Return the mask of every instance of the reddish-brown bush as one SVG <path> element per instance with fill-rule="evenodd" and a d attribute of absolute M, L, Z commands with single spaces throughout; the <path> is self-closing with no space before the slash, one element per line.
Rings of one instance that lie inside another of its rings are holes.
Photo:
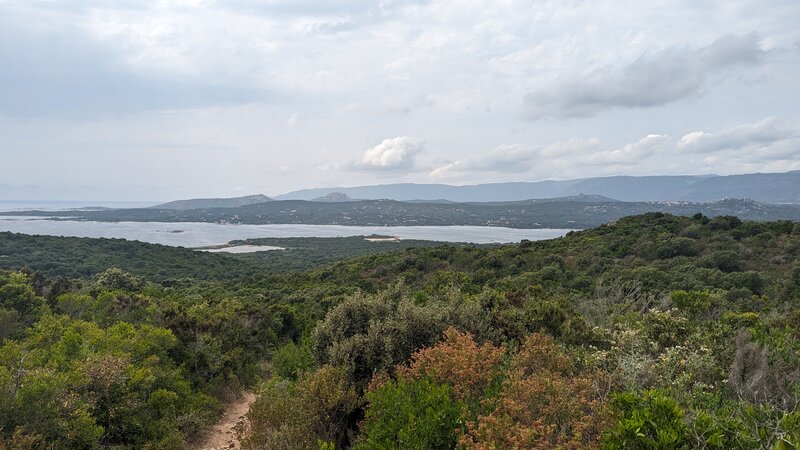
<path fill-rule="evenodd" d="M 476 421 L 467 422 L 467 431 L 459 437 L 459 447 L 478 450 L 501 449 L 579 449 L 597 447 L 603 432 L 608 426 L 609 414 L 595 385 L 600 375 L 573 375 L 573 368 L 568 356 L 564 354 L 550 337 L 533 333 L 514 358 L 509 376 L 505 381 L 498 397 L 486 401 L 486 405 L 493 404 L 494 409 L 490 414 L 479 416 Z"/>
<path fill-rule="evenodd" d="M 399 366 L 397 370 L 398 376 L 408 378 L 419 378 L 426 376 L 438 383 L 446 383 L 451 385 L 457 398 L 461 400 L 472 399 L 480 399 L 484 391 L 497 376 L 500 368 L 500 363 L 506 352 L 505 346 L 495 346 L 490 343 L 478 345 L 471 334 L 461 332 L 450 326 L 444 333 L 444 340 L 437 345 L 419 350 L 412 355 L 410 366 Z"/>

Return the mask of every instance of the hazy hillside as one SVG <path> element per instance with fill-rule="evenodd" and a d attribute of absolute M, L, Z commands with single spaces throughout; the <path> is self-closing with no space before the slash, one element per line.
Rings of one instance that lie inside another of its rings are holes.
<path fill-rule="evenodd" d="M 462 202 L 509 201 L 537 198 L 565 197 L 581 194 L 599 195 L 625 201 L 697 201 L 706 202 L 729 198 L 748 198 L 767 203 L 800 203 L 800 170 L 783 173 L 762 173 L 726 176 L 707 175 L 695 176 L 625 176 L 603 177 L 556 181 L 494 183 L 486 184 L 458 186 L 439 184 L 417 184 L 407 183 L 370 186 L 305 189 L 277 196 L 277 200 L 300 199 L 307 200 L 335 192 L 341 192 L 353 198 L 409 200 L 428 200 L 443 199 Z"/>
<path fill-rule="evenodd" d="M 228 198 L 204 198 L 180 200 L 173 201 L 151 207 L 153 209 L 162 209 L 185 210 L 203 208 L 228 208 L 237 207 L 266 202 L 273 201 L 272 199 L 262 194 Z"/>
<path fill-rule="evenodd" d="M 98 221 L 206 222 L 211 223 L 348 225 L 355 226 L 431 226 L 454 225 L 493 226 L 516 228 L 584 228 L 596 226 L 630 215 L 657 212 L 688 216 L 700 213 L 710 216 L 732 215 L 749 220 L 800 220 L 800 205 L 768 205 L 749 200 L 732 199 L 714 202 L 623 202 L 596 196 L 578 196 L 561 199 L 473 203 L 415 203 L 390 200 L 367 200 L 344 202 L 313 202 L 297 200 L 273 201 L 233 208 L 210 208 L 185 210 L 144 208 L 97 211 L 73 211 L 59 212 L 59 216 Z M 52 212 L 34 212 L 14 212 L 13 215 L 30 215 L 51 216 Z"/>
<path fill-rule="evenodd" d="M 348 195 L 338 192 L 332 192 L 323 196 L 311 199 L 311 201 L 318 202 L 347 202 L 352 200 Z"/>

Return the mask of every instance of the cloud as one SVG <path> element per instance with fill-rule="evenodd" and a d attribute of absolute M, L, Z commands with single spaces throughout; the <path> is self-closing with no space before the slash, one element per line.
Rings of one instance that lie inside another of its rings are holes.
<path fill-rule="evenodd" d="M 604 144 L 596 138 L 559 141 L 545 146 L 536 146 L 516 144 L 498 146 L 478 157 L 464 158 L 441 164 L 429 173 L 430 179 L 473 180 L 486 176 L 490 179 L 515 179 L 522 180 L 578 178 L 587 176 L 614 175 L 725 173 L 744 173 L 756 171 L 779 172 L 800 168 L 800 122 L 783 122 L 773 116 L 753 123 L 738 125 L 713 132 L 698 131 L 686 133 L 679 138 L 664 134 L 651 133 L 639 139 L 616 146 Z"/>
<path fill-rule="evenodd" d="M 572 139 L 542 147 L 533 145 L 507 144 L 500 145 L 477 157 L 453 161 L 442 165 L 432 170 L 428 175 L 432 178 L 446 178 L 479 173 L 514 174 L 521 174 L 529 172 L 533 169 L 544 167 L 559 159 L 567 157 L 582 156 L 595 149 L 599 145 L 599 140 L 593 139 Z"/>
<path fill-rule="evenodd" d="M 198 79 L 160 78 L 132 71 L 121 61 L 115 49 L 94 40 L 73 26 L 57 27 L 33 27 L 26 21 L 4 15 L 0 6 L 0 65 L 9 69 L 0 71 L 0 94 L 0 114 L 19 117 L 49 117 L 82 118 L 112 114 L 164 109 L 189 108 L 241 104 L 271 98 L 266 92 L 245 87 L 217 84 Z"/>
<path fill-rule="evenodd" d="M 659 150 L 667 149 L 670 140 L 669 136 L 660 134 L 651 134 L 635 142 L 629 143 L 617 149 L 606 151 L 594 152 L 588 155 L 580 162 L 585 165 L 621 165 L 630 166 L 639 164 L 645 159 L 651 156 Z"/>
<path fill-rule="evenodd" d="M 439 167 L 435 168 L 429 173 L 429 177 L 435 179 L 447 178 L 453 175 L 458 169 L 459 162 L 455 161 L 443 165 Z"/>
<path fill-rule="evenodd" d="M 542 153 L 541 149 L 536 147 L 517 144 L 504 144 L 496 147 L 478 157 L 449 162 L 432 170 L 429 175 L 432 178 L 448 178 L 473 172 L 516 173 L 523 173 L 530 170 Z"/>
<path fill-rule="evenodd" d="M 760 62 L 765 53 L 760 47 L 757 34 L 753 33 L 742 36 L 725 35 L 705 48 L 673 47 L 651 53 L 646 53 L 623 67 L 605 66 L 579 79 L 567 80 L 530 93 L 524 99 L 528 117 L 535 119 L 553 117 L 562 118 L 591 116 L 608 109 L 621 108 L 644 108 L 664 105 L 682 99 L 700 96 L 707 90 L 710 77 L 736 65 L 752 65 Z"/>
<path fill-rule="evenodd" d="M 476 169 L 480 168 L 489 171 L 512 173 L 517 173 L 527 171 L 539 155 L 539 148 L 515 144 L 513 145 L 501 145 L 491 150 L 485 155 L 471 162 L 469 166 Z"/>
<path fill-rule="evenodd" d="M 684 135 L 677 144 L 677 149 L 684 152 L 700 153 L 705 154 L 726 151 L 733 151 L 752 150 L 758 148 L 762 149 L 776 145 L 785 144 L 791 141 L 797 141 L 800 136 L 800 128 L 788 126 L 775 117 L 769 117 L 755 123 L 740 125 L 714 132 L 695 131 Z M 794 152 L 800 156 L 800 143 L 795 142 Z"/>
<path fill-rule="evenodd" d="M 542 154 L 542 149 L 535 146 L 528 146 L 517 144 L 502 144 L 477 157 L 449 162 L 433 169 L 428 175 L 432 178 L 446 178 L 473 172 L 518 173 L 528 172 Z"/>
<path fill-rule="evenodd" d="M 797 83 L 799 10 L 796 0 L 717 0 L 644 3 L 633 0 L 551 1 L 505 0 L 487 8 L 485 2 L 457 0 L 419 1 L 389 0 L 169 0 L 149 2 L 138 0 L 0 0 L 0 181 L 13 184 L 89 185 L 112 188 L 129 182 L 113 175 L 118 167 L 136 167 L 137 182 L 169 190 L 165 197 L 226 195 L 225 186 L 251 186 L 268 193 L 312 186 L 428 181 L 428 174 L 466 183 L 640 173 L 723 172 L 782 170 L 796 167 L 797 139 L 707 153 L 674 147 L 686 132 L 704 130 L 696 145 L 710 146 L 722 123 L 739 124 L 774 115 L 794 121 L 800 94 Z M 363 161 L 364 150 L 398 134 L 425 138 L 426 150 L 376 156 Z M 522 118 L 523 109 L 535 117 L 594 116 L 582 121 L 529 121 Z M 289 168 L 278 176 L 263 171 L 276 166 Z M 649 133 L 670 134 L 676 138 L 646 139 Z M 92 161 L 91 166 L 77 167 L 74 161 Z M 571 137 L 602 136 L 602 140 Z"/>
<path fill-rule="evenodd" d="M 425 144 L 408 137 L 394 137 L 396 138 L 386 139 L 379 144 L 366 150 L 360 162 L 357 167 L 363 169 L 392 170 L 412 169 L 413 168 L 416 155 L 423 150 Z"/>

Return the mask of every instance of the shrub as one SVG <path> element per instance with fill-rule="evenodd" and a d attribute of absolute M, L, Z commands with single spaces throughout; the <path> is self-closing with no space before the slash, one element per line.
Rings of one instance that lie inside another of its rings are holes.
<path fill-rule="evenodd" d="M 314 330 L 312 351 L 319 364 L 328 364 L 344 367 L 349 377 L 360 389 L 365 387 L 375 373 L 385 371 L 392 371 L 396 365 L 406 361 L 415 350 L 434 344 L 439 340 L 447 326 L 452 325 L 481 336 L 488 326 L 488 315 L 476 301 L 463 300 L 457 292 L 445 300 L 432 301 L 425 305 L 416 305 L 413 300 L 390 292 L 376 296 L 357 295 L 336 306 Z"/>
<path fill-rule="evenodd" d="M 298 449 L 319 449 L 318 441 L 331 443 L 337 448 L 348 448 L 355 433 L 355 427 L 360 418 L 359 413 L 362 403 L 354 388 L 348 383 L 346 374 L 343 369 L 330 366 L 324 366 L 315 371 L 303 374 L 296 383 L 286 380 L 274 379 L 262 387 L 257 398 L 247 415 L 249 424 L 242 444 L 244 449 L 258 449 L 263 448 L 293 450 Z"/>
<path fill-rule="evenodd" d="M 532 375 L 544 371 L 565 375 L 571 374 L 573 369 L 571 359 L 565 355 L 553 338 L 550 336 L 538 333 L 532 333 L 527 337 L 518 353 L 514 356 L 513 367 L 525 376 Z"/>
<path fill-rule="evenodd" d="M 647 391 L 642 396 L 632 393 L 625 393 L 617 395 L 612 402 L 614 408 L 621 416 L 615 427 L 606 434 L 603 438 L 602 448 L 607 450 L 626 449 L 638 449 L 667 450 L 684 448 L 689 449 L 688 429 L 683 419 L 685 413 L 672 398 L 656 391 Z"/>
<path fill-rule="evenodd" d="M 170 355 L 176 351 L 177 340 L 169 330 L 146 325 L 138 327 L 128 323 L 120 323 L 104 329 L 93 323 L 70 319 L 66 316 L 45 315 L 28 330 L 28 336 L 20 342 L 8 341 L 0 348 L 0 389 L 8 395 L 0 394 L 0 418 L 7 433 L 13 433 L 15 429 L 23 429 L 23 435 L 38 435 L 54 448 L 82 448 L 126 446 L 141 448 L 152 446 L 166 448 L 183 440 L 182 434 L 191 434 L 214 418 L 218 404 L 213 398 L 193 390 L 180 369 Z M 15 389 L 3 389 L 5 374 L 15 374 Z M 196 411 L 202 411 L 193 419 L 187 419 Z"/>
<path fill-rule="evenodd" d="M 671 292 L 670 299 L 673 305 L 681 310 L 693 315 L 696 315 L 709 310 L 712 304 L 710 292 L 704 291 L 688 291 L 679 290 Z"/>
<path fill-rule="evenodd" d="M 96 283 L 103 289 L 115 290 L 136 291 L 142 289 L 145 284 L 144 280 L 120 269 L 116 268 L 110 268 L 96 276 Z"/>
<path fill-rule="evenodd" d="M 656 309 L 651 309 L 644 317 L 644 322 L 645 328 L 651 340 L 663 348 L 670 347 L 681 343 L 685 339 L 689 332 L 689 322 L 686 318 L 679 314 L 677 310 L 671 309 L 664 311 Z"/>
<path fill-rule="evenodd" d="M 749 312 L 737 313 L 729 311 L 723 314 L 721 318 L 722 321 L 729 324 L 735 328 L 742 328 L 751 327 L 757 324 L 760 320 L 759 314 L 755 312 Z"/>
<path fill-rule="evenodd" d="M 475 449 L 519 449 L 584 448 L 596 446 L 603 432 L 607 428 L 608 416 L 602 396 L 595 385 L 601 380 L 603 374 L 573 376 L 571 361 L 549 337 L 535 334 L 528 338 L 512 362 L 512 368 L 496 399 L 486 402 L 494 407 L 488 415 L 479 415 L 475 421 L 468 422 L 465 432 L 459 437 L 459 447 Z"/>
<path fill-rule="evenodd" d="M 719 251 L 712 254 L 706 261 L 706 266 L 712 268 L 716 268 L 723 272 L 727 273 L 741 271 L 742 269 L 738 254 L 736 252 L 727 250 Z"/>
<path fill-rule="evenodd" d="M 257 449 L 266 448 L 277 450 L 312 449 L 312 438 L 305 428 L 296 423 L 297 411 L 300 405 L 294 390 L 294 382 L 275 378 L 259 388 L 256 399 L 251 405 L 247 415 L 245 437 L 241 443 L 243 449 Z"/>
<path fill-rule="evenodd" d="M 444 341 L 434 346 L 417 351 L 411 356 L 411 363 L 408 367 L 402 366 L 398 368 L 397 373 L 403 377 L 417 379 L 427 377 L 438 383 L 446 383 L 453 386 L 456 397 L 461 400 L 472 399 L 478 399 L 497 376 L 500 368 L 499 364 L 505 353 L 505 346 L 495 346 L 490 343 L 486 343 L 480 346 L 475 342 L 471 334 L 458 332 L 455 328 L 449 327 L 444 334 Z"/>
<path fill-rule="evenodd" d="M 432 450 L 453 448 L 456 442 L 456 430 L 460 425 L 461 406 L 453 399 L 453 391 L 450 386 L 437 384 L 427 378 L 407 380 L 401 379 L 388 383 L 367 394 L 369 405 L 366 412 L 366 418 L 362 440 L 354 447 L 361 450 L 372 449 L 407 449 Z"/>
<path fill-rule="evenodd" d="M 722 287 L 731 289 L 746 289 L 756 295 L 762 295 L 765 283 L 763 279 L 759 273 L 751 271 L 741 272 L 729 273 L 725 276 Z"/>
<path fill-rule="evenodd" d="M 768 352 L 766 348 L 751 340 L 749 332 L 743 329 L 738 334 L 736 338 L 736 353 L 729 370 L 728 384 L 736 397 L 754 403 L 773 405 L 782 409 L 787 405 L 796 402 L 796 395 L 793 391 L 793 385 L 797 382 L 798 372 L 788 373 L 776 362 L 771 364 L 768 358 Z"/>
<path fill-rule="evenodd" d="M 18 331 L 31 325 L 40 315 L 45 304 L 44 299 L 36 295 L 30 284 L 28 276 L 19 272 L 12 272 L 6 276 L 0 275 L 0 339 L 16 335 Z"/>
<path fill-rule="evenodd" d="M 694 239 L 686 237 L 675 237 L 658 247 L 656 251 L 656 257 L 659 259 L 667 259 L 677 257 L 679 256 L 692 257 L 699 255 L 701 251 L 700 244 Z"/>
<path fill-rule="evenodd" d="M 296 380 L 299 375 L 313 367 L 314 361 L 308 344 L 297 344 L 292 341 L 279 347 L 272 353 L 271 360 L 273 370 L 275 374 L 281 377 Z"/>
<path fill-rule="evenodd" d="M 708 224 L 709 229 L 716 231 L 718 230 L 725 231 L 734 229 L 742 225 L 742 220 L 735 216 L 726 215 L 718 216 L 713 218 Z"/>

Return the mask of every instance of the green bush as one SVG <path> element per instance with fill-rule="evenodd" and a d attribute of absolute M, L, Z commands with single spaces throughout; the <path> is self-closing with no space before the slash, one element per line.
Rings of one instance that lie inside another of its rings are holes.
<path fill-rule="evenodd" d="M 361 417 L 362 401 L 348 381 L 343 369 L 330 366 L 324 366 L 313 372 L 305 372 L 296 382 L 275 378 L 261 387 L 257 399 L 251 406 L 247 415 L 250 429 L 247 437 L 242 444 L 244 449 L 261 449 L 266 448 L 280 450 L 318 449 L 324 443 L 329 448 L 347 448 L 351 445 L 357 422 Z"/>
<path fill-rule="evenodd" d="M 694 239 L 686 237 L 674 237 L 667 242 L 659 246 L 656 251 L 656 257 L 659 259 L 667 259 L 680 256 L 691 257 L 697 256 L 700 254 L 701 250 L 700 244 Z"/>
<path fill-rule="evenodd" d="M 636 449 L 667 450 L 689 448 L 688 428 L 684 421 L 684 412 L 673 399 L 656 391 L 647 391 L 642 396 L 632 393 L 625 393 L 617 395 L 612 402 L 613 406 L 621 416 L 616 426 L 604 436 L 602 448 L 607 450 Z"/>
<path fill-rule="evenodd" d="M 306 343 L 297 344 L 292 341 L 277 348 L 272 354 L 271 360 L 274 373 L 280 377 L 289 379 L 296 380 L 300 374 L 310 369 L 314 366 L 314 360 L 310 349 L 310 345 Z"/>
<path fill-rule="evenodd" d="M 728 273 L 733 272 L 741 271 L 742 268 L 739 256 L 736 252 L 728 250 L 723 250 L 715 252 L 707 258 L 706 263 L 707 267 L 719 269 L 720 271 Z"/>
<path fill-rule="evenodd" d="M 115 290 L 136 291 L 141 289 L 144 287 L 145 283 L 144 279 L 135 276 L 118 268 L 110 268 L 96 276 L 96 281 L 99 287 L 104 289 Z"/>
<path fill-rule="evenodd" d="M 318 364 L 329 364 L 345 368 L 351 380 L 360 388 L 364 388 L 375 373 L 392 371 L 394 366 L 407 360 L 414 351 L 438 342 L 447 326 L 451 325 L 482 338 L 487 334 L 486 329 L 489 323 L 488 312 L 483 310 L 477 301 L 466 301 L 456 292 L 449 293 L 447 298 L 432 301 L 424 305 L 416 305 L 412 295 L 400 287 L 377 295 L 359 294 L 349 298 L 332 309 L 314 330 L 312 352 Z"/>
<path fill-rule="evenodd" d="M 712 299 L 710 293 L 707 291 L 690 291 L 678 290 L 671 293 L 670 298 L 672 304 L 681 310 L 693 315 L 708 311 L 712 305 Z"/>
<path fill-rule="evenodd" d="M 456 429 L 462 424 L 459 419 L 461 407 L 453 398 L 452 388 L 447 385 L 438 385 L 427 379 L 401 380 L 387 383 L 367 395 L 369 403 L 366 413 L 364 432 L 361 441 L 354 447 L 359 450 L 386 449 L 433 450 L 453 448 L 456 442 Z"/>

